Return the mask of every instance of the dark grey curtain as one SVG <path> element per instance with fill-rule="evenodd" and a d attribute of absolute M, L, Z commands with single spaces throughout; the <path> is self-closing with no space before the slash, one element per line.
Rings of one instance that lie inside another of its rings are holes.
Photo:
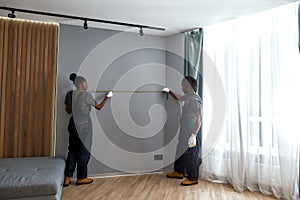
<path fill-rule="evenodd" d="M 202 100 L 203 101 L 203 70 L 203 30 L 204 29 L 201 28 L 186 32 L 185 33 L 185 50 L 184 54 L 185 56 L 184 71 L 184 75 L 187 76 L 191 76 L 195 78 L 198 82 L 198 93 Z M 202 125 L 198 133 L 200 136 L 200 144 L 202 147 Z M 203 120 L 203 112 L 202 114 L 202 122 Z"/>
<path fill-rule="evenodd" d="M 201 28 L 190 31 L 186 32 L 185 33 L 185 54 L 184 75 L 187 76 L 191 76 L 195 78 L 198 82 L 198 93 L 202 99 L 202 83 L 203 63 L 203 32 L 202 28 Z"/>

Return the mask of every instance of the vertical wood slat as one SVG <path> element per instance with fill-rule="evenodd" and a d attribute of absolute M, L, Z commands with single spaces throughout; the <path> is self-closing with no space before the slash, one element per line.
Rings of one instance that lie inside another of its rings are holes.
<path fill-rule="evenodd" d="M 44 45 L 44 36 L 45 24 L 43 23 L 41 24 L 40 41 L 40 45 L 39 52 L 40 56 L 39 63 L 40 68 L 39 75 L 39 89 L 38 87 L 39 94 L 43 94 L 43 76 L 42 78 L 43 72 L 43 65 L 44 59 L 43 55 Z M 40 151 L 38 151 L 38 155 L 42 155 L 42 134 L 38 134 L 37 143 L 38 147 L 36 148 Z M 38 132 L 41 133 L 43 129 L 42 122 L 42 120 L 40 120 L 38 124 Z M 44 105 L 43 103 L 39 103 L 38 108 L 38 110 L 42 110 L 44 109 Z M 44 102 L 43 95 L 39 95 L 39 98 L 38 102 Z M 44 113 L 40 112 L 39 113 L 38 119 L 42 119 L 43 118 L 43 114 Z"/>
<path fill-rule="evenodd" d="M 36 48 L 35 55 L 35 69 L 34 88 L 34 98 L 35 102 L 34 105 L 34 121 L 37 122 L 39 121 L 38 117 L 39 117 L 38 113 L 41 111 L 38 108 L 39 103 L 40 105 L 39 93 L 40 95 L 39 87 L 38 82 L 39 84 L 39 73 L 40 69 L 39 62 L 40 54 L 39 56 L 40 40 L 40 32 L 41 24 L 39 23 L 37 24 L 36 33 L 36 43 L 35 50 Z M 39 123 L 34 123 L 33 129 L 34 137 L 34 145 L 35 149 L 34 150 L 34 154 L 39 154 L 38 142 L 39 144 L 38 137 L 39 133 L 37 129 Z"/>
<path fill-rule="evenodd" d="M 47 96 L 46 101 L 47 99 L 46 105 L 50 105 L 46 107 L 47 112 L 51 111 L 49 110 L 50 106 L 51 96 L 50 97 L 51 87 L 51 70 L 48 66 L 47 69 Z M 51 36 L 52 30 L 52 29 L 49 25 L 48 27 L 48 32 L 49 30 L 48 37 L 48 58 L 47 65 L 50 66 L 51 66 L 51 53 L 52 55 L 51 49 L 52 45 L 50 45 L 51 43 L 52 34 Z M 49 137 L 50 125 L 50 119 L 46 125 L 47 132 L 45 132 L 45 136 L 46 140 L 45 139 L 46 147 L 46 152 L 47 154 L 50 153 L 50 144 L 51 138 Z"/>
<path fill-rule="evenodd" d="M 54 108 L 56 81 L 57 33 L 58 27 L 59 26 L 45 23 L 39 23 L 6 19 L 0 18 L 0 63 L 1 67 L 0 72 L 0 96 L 1 100 L 0 117 L 0 158 L 5 157 L 44 156 L 50 156 L 54 155 Z"/>
<path fill-rule="evenodd" d="M 37 73 L 36 66 L 36 60 L 38 59 L 36 53 L 39 50 L 36 48 L 37 38 L 37 28 L 38 24 L 37 23 L 33 23 L 32 32 L 33 32 L 31 42 L 31 46 L 34 48 L 31 48 L 31 57 L 32 55 L 31 64 L 32 68 L 30 78 L 31 76 L 31 91 L 30 89 L 31 95 L 30 93 L 31 98 L 30 102 L 31 110 L 30 112 L 32 116 L 31 117 L 31 132 L 30 130 L 31 136 L 31 144 L 32 142 L 31 149 L 31 154 L 32 156 L 36 155 L 36 145 L 37 147 L 36 140 L 36 122 L 37 124 L 36 111 L 37 113 L 36 106 L 37 102 L 36 101 L 37 97 L 36 84 L 35 84 L 37 76 L 36 78 L 36 74 Z"/>
<path fill-rule="evenodd" d="M 4 76 L 6 70 L 2 67 L 0 67 L 0 101 L 0 119 L 4 119 L 3 118 L 4 112 L 4 105 L 2 93 L 3 95 L 5 94 L 3 88 L 3 82 L 5 75 Z M 2 120 L 0 122 L 0 158 L 3 157 L 4 137 L 4 121 Z M 4 54 L 4 49 L 3 44 L 4 46 L 4 32 L 2 31 L 0 31 L 0 65 L 3 66 L 3 60 L 4 60 L 2 55 Z M 0 30 L 4 30 L 5 29 L 4 24 L 4 19 L 2 18 L 0 18 Z"/>
<path fill-rule="evenodd" d="M 51 74 L 50 76 L 51 69 L 47 68 L 45 68 L 45 71 L 47 78 L 45 82 L 46 90 L 46 95 L 45 104 L 47 105 L 45 109 L 46 110 L 46 114 L 44 117 L 45 119 L 49 119 L 45 121 L 45 126 L 46 130 L 50 130 L 49 124 L 50 120 L 49 116 L 50 100 L 50 95 L 49 93 L 51 86 L 49 83 Z M 50 34 L 51 28 L 48 24 L 46 30 L 46 42 L 45 55 L 48 55 L 45 57 L 47 61 L 47 66 L 50 66 L 51 63 L 50 62 L 50 40 L 51 35 Z M 45 130 L 44 138 L 45 138 L 44 142 L 45 146 L 45 154 L 46 154 L 50 153 L 50 149 L 49 144 L 50 140 L 49 135 Z"/>
<path fill-rule="evenodd" d="M 10 88 L 8 88 L 10 91 L 10 95 L 9 93 L 10 98 L 9 105 L 9 132 L 10 134 L 8 135 L 9 139 L 9 154 L 8 152 L 9 157 L 13 157 L 14 151 L 14 133 L 15 129 L 14 125 L 15 119 L 15 99 L 16 91 L 15 87 L 16 75 L 16 60 L 17 44 L 15 39 L 17 35 L 17 25 L 19 25 L 15 22 L 10 25 L 10 43 L 9 47 L 11 48 L 9 52 L 10 52 L 10 57 L 12 58 L 9 65 L 11 69 L 10 82 Z"/>
<path fill-rule="evenodd" d="M 8 50 L 8 21 L 5 21 L 4 24 L 4 29 L 0 29 L 4 31 L 3 36 L 4 34 L 3 41 L 3 53 L 2 60 L 3 60 L 2 64 L 3 66 L 2 87 L 1 106 L 2 110 L 1 117 L 1 131 L 3 135 L 3 144 L 4 142 L 3 149 L 3 157 L 5 157 L 7 156 L 6 139 L 7 138 L 5 133 L 6 127 L 6 120 L 5 122 L 6 116 L 6 93 L 6 86 L 7 72 L 7 68 Z"/>
<path fill-rule="evenodd" d="M 32 46 L 30 53 L 31 58 L 30 59 L 30 71 L 29 90 L 29 98 L 30 96 L 29 105 L 29 112 L 28 131 L 29 152 L 29 156 L 33 156 L 35 154 L 34 133 L 34 123 L 36 123 L 34 120 L 34 109 L 35 99 L 34 88 L 35 70 L 36 66 L 34 65 L 35 61 L 35 54 L 36 48 L 35 50 L 36 34 L 36 23 L 32 23 L 31 38 L 31 48 Z"/>
<path fill-rule="evenodd" d="M 23 56 L 26 56 L 25 75 L 25 86 L 24 90 L 25 90 L 24 102 L 25 106 L 24 115 L 23 120 L 24 118 L 24 124 L 25 128 L 24 131 L 23 150 L 24 151 L 26 156 L 29 156 L 30 154 L 30 150 L 29 149 L 31 144 L 30 141 L 30 127 L 29 123 L 30 119 L 29 120 L 30 116 L 28 116 L 30 111 L 29 107 L 30 95 L 30 82 L 29 84 L 30 76 L 30 70 L 31 66 L 30 63 L 31 55 L 30 57 L 31 51 L 31 37 L 32 23 L 28 23 L 27 30 L 27 35 L 26 42 L 27 50 L 25 55 Z"/>
<path fill-rule="evenodd" d="M 11 145 L 12 143 L 12 151 L 11 153 L 12 157 L 17 157 L 17 153 L 18 147 L 17 143 L 18 133 L 18 114 L 19 106 L 18 102 L 19 98 L 18 77 L 18 59 L 19 61 L 18 52 L 19 49 L 18 44 L 19 40 L 18 39 L 19 25 L 19 21 L 15 21 L 14 26 L 14 31 L 13 38 L 14 36 L 13 52 L 13 63 L 12 70 L 13 68 L 12 79 L 12 107 L 11 111 L 12 115 L 12 121 L 10 122 L 12 127 L 12 131 L 11 132 L 13 135 Z"/>
<path fill-rule="evenodd" d="M 58 46 L 56 41 L 58 41 L 58 27 L 56 26 L 52 26 L 53 32 L 52 37 L 53 35 L 52 48 L 51 66 L 57 66 L 57 56 Z M 54 155 L 54 143 L 55 139 L 54 135 L 55 129 L 55 110 L 53 109 L 51 111 L 51 115 L 49 116 L 51 120 L 50 130 L 51 136 L 51 140 L 52 142 L 50 146 L 50 155 Z M 54 109 L 55 105 L 56 88 L 56 84 L 52 84 L 52 88 L 50 96 L 51 96 L 50 107 Z M 52 78 L 51 83 L 56 83 L 56 81 L 57 67 L 52 67 L 53 70 L 51 78 Z"/>
<path fill-rule="evenodd" d="M 54 38 L 52 42 L 53 44 L 53 55 L 51 60 L 53 61 L 52 66 L 56 66 L 53 68 L 52 76 L 52 92 L 51 96 L 52 98 L 51 103 L 51 107 L 54 108 L 55 106 L 56 89 L 56 85 L 54 84 L 53 83 L 56 83 L 57 75 L 57 56 L 58 46 L 58 42 L 54 42 L 57 41 L 58 41 L 58 26 L 53 26 L 54 31 L 53 36 Z M 54 156 L 55 146 L 55 135 L 52 133 L 55 133 L 55 109 L 52 109 L 51 124 L 51 131 L 52 135 L 51 142 L 52 142 L 51 147 L 51 156 Z"/>
<path fill-rule="evenodd" d="M 24 112 L 24 96 L 25 74 L 25 69 L 26 57 L 24 56 L 26 52 L 26 41 L 27 33 L 26 28 L 27 28 L 26 24 L 28 24 L 21 21 L 21 24 L 19 38 L 21 41 L 20 46 L 21 50 L 18 52 L 22 55 L 18 55 L 20 56 L 20 67 L 19 65 L 20 71 L 20 95 L 19 114 L 19 118 L 20 116 L 19 123 L 19 127 L 18 146 L 18 157 L 23 157 L 24 155 L 23 149 L 24 125 L 24 118 L 23 120 Z"/>
<path fill-rule="evenodd" d="M 22 119 L 20 125 L 20 129 L 19 142 L 20 148 L 19 152 L 20 157 L 22 157 L 26 156 L 26 128 L 27 128 L 26 124 L 27 122 L 25 118 L 26 116 L 26 69 L 27 57 L 25 56 L 27 51 L 27 43 L 28 23 L 24 23 L 23 26 L 22 34 L 23 38 L 22 51 L 22 73 L 21 77 L 22 81 L 22 89 L 20 97 L 20 102 L 21 100 L 20 107 L 20 116 Z"/>
<path fill-rule="evenodd" d="M 47 113 L 48 103 L 48 94 L 47 90 L 48 84 L 48 72 L 47 67 L 49 64 L 48 56 L 49 40 L 49 27 L 50 26 L 46 25 L 45 30 L 45 39 L 44 44 L 45 42 L 44 55 L 44 76 L 43 74 L 44 80 L 44 98 L 45 110 Z M 48 153 L 47 138 L 46 131 L 47 133 L 47 121 L 50 120 L 46 118 L 45 113 L 43 119 L 44 119 L 43 123 L 44 131 L 43 129 L 42 141 L 43 147 L 44 145 L 43 151 L 43 155 L 45 155 Z"/>
<path fill-rule="evenodd" d="M 6 108 L 5 113 L 5 123 L 6 121 L 5 128 L 5 144 L 7 144 L 7 148 L 5 150 L 4 148 L 5 156 L 7 157 L 11 157 L 10 153 L 11 151 L 11 141 L 10 134 L 7 133 L 11 133 L 11 126 L 10 122 L 11 112 L 11 91 L 10 93 L 11 86 L 11 82 L 12 66 L 11 68 L 12 63 L 12 59 L 8 59 L 11 58 L 12 58 L 12 43 L 13 37 L 11 36 L 13 25 L 12 27 L 11 23 L 8 23 L 8 25 L 7 29 L 10 34 L 8 34 L 8 39 L 7 37 L 8 43 L 7 48 L 8 50 L 7 55 L 8 53 L 7 66 L 7 75 L 6 90 L 7 92 L 5 96 L 6 101 L 5 108 Z"/>
<path fill-rule="evenodd" d="M 48 93 L 48 98 L 47 98 L 49 103 L 46 105 L 50 105 L 47 108 L 47 118 L 49 119 L 51 119 L 52 114 L 51 110 L 52 104 L 52 83 L 51 85 L 53 73 L 53 69 L 49 68 L 48 69 L 48 87 L 47 95 Z M 52 131 L 52 122 L 53 121 L 49 120 L 47 124 L 47 129 L 51 131 L 48 132 L 48 134 L 46 137 L 47 138 L 46 143 L 48 148 L 47 149 L 47 153 L 51 154 L 51 145 L 50 141 L 52 140 L 52 133 L 50 136 L 49 132 L 50 134 Z M 52 61 L 53 49 L 53 45 L 49 45 L 49 54 L 48 52 L 49 58 L 49 64 L 51 67 L 53 63 Z M 49 27 L 49 44 L 52 44 L 53 42 L 53 27 Z"/>
<path fill-rule="evenodd" d="M 23 42 L 22 32 L 23 34 L 23 21 L 20 21 L 18 33 L 18 45 L 17 68 L 17 78 L 18 78 L 16 83 L 17 85 L 16 89 L 17 91 L 16 99 L 18 100 L 17 103 L 16 115 L 18 116 L 17 121 L 17 123 L 15 123 L 15 127 L 18 127 L 17 136 L 15 139 L 15 143 L 14 144 L 16 152 L 15 151 L 14 157 L 21 157 L 22 155 L 22 131 L 21 127 L 22 121 L 21 122 L 22 117 L 21 117 L 23 113 L 22 112 L 22 101 L 23 97 L 22 88 L 22 59 L 23 45 L 22 40 Z"/>
<path fill-rule="evenodd" d="M 38 147 L 37 142 L 38 144 L 37 136 L 38 134 L 37 129 L 38 115 L 39 110 L 37 108 L 39 107 L 37 106 L 40 102 L 38 100 L 39 95 L 38 91 L 39 85 L 38 86 L 39 68 L 40 68 L 38 64 L 39 64 L 39 57 L 40 37 L 40 23 L 36 23 L 38 24 L 35 24 L 36 28 L 34 28 L 35 32 L 35 51 L 34 55 L 35 59 L 34 64 L 34 73 L 33 78 L 34 76 L 33 85 L 34 90 L 33 97 L 33 102 L 32 100 L 33 108 L 33 122 L 34 120 L 33 127 L 33 131 L 32 129 L 33 135 L 33 153 L 34 155 L 38 154 Z"/>
<path fill-rule="evenodd" d="M 15 75 L 16 69 L 16 53 L 17 51 L 16 46 L 16 42 L 14 38 L 17 36 L 17 23 L 14 23 L 10 25 L 11 29 L 10 34 L 11 38 L 10 39 L 10 44 L 9 46 L 11 47 L 10 54 L 11 54 L 10 57 L 12 58 L 9 66 L 11 67 L 10 86 L 10 92 L 9 97 L 10 95 L 9 108 L 9 133 L 10 133 L 8 137 L 9 137 L 9 157 L 13 157 L 14 145 L 14 140 L 13 142 L 14 136 L 14 131 L 15 127 L 14 126 L 15 118 L 14 114 L 15 108 L 15 94 L 16 92 L 15 87 L 16 73 Z"/>

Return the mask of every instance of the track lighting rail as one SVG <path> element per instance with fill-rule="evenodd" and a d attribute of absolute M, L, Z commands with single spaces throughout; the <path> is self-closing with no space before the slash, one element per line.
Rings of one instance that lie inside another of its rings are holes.
<path fill-rule="evenodd" d="M 140 29 L 150 29 L 162 31 L 165 31 L 165 28 L 151 26 L 139 24 L 126 23 L 122 22 L 105 20 L 92 18 L 82 17 L 80 16 L 68 15 L 53 13 L 39 11 L 33 10 L 21 9 L 17 8 L 0 6 L 0 9 L 5 10 L 11 11 L 12 13 L 19 12 L 32 14 L 49 16 L 63 18 L 79 20 L 81 20 L 85 22 L 89 22 L 88 21 L 101 23 L 112 24 L 122 26 L 132 27 L 136 27 Z"/>

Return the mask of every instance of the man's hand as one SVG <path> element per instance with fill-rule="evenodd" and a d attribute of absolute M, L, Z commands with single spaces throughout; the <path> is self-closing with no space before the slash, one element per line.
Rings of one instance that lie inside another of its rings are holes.
<path fill-rule="evenodd" d="M 106 97 L 111 98 L 113 96 L 113 92 L 111 91 L 109 91 L 106 96 Z"/>
<path fill-rule="evenodd" d="M 191 148 L 195 146 L 196 146 L 196 135 L 195 134 L 191 134 L 191 135 L 188 141 L 188 147 Z"/>

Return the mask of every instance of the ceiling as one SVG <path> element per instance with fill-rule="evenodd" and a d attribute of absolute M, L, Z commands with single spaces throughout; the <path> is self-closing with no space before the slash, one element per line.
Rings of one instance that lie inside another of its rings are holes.
<path fill-rule="evenodd" d="M 143 29 L 145 34 L 164 35 L 170 35 L 174 33 L 189 30 L 214 24 L 220 22 L 232 19 L 281 6 L 290 3 L 298 1 L 299 0 L 205 0 L 140 0 L 52 0 L 0 0 L 0 6 L 12 7 L 16 8 L 68 15 L 114 21 L 152 26 L 166 28 L 166 31 L 152 30 Z M 83 21 L 75 20 L 20 13 L 16 12 L 17 18 L 32 19 L 46 21 L 52 21 L 64 24 L 69 24 L 83 26 Z M 128 30 L 128 27 L 92 22 L 88 22 L 89 27 L 101 28 L 117 30 Z M 0 16 L 7 16 L 8 11 L 0 10 Z M 136 27 L 130 31 L 139 31 Z"/>

